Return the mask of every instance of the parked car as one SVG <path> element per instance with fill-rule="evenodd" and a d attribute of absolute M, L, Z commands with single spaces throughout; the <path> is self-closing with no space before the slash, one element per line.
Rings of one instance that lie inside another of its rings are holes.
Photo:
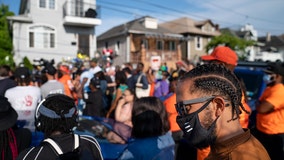
<path fill-rule="evenodd" d="M 267 64 L 268 63 L 262 62 L 238 62 L 238 66 L 235 68 L 234 73 L 244 82 L 246 90 L 246 94 L 248 102 L 248 104 L 250 107 L 252 112 L 250 116 L 250 120 L 249 127 L 251 128 L 255 126 L 256 120 L 256 102 L 257 104 L 259 98 L 262 94 L 266 86 L 265 82 L 263 80 L 264 72 L 262 71 L 266 68 Z"/>

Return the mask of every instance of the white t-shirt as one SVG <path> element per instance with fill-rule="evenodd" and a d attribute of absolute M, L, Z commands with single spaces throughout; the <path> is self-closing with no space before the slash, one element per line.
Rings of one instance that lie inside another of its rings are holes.
<path fill-rule="evenodd" d="M 90 68 L 89 70 L 92 74 L 96 74 L 97 72 L 102 71 L 102 68 L 98 66 L 97 66 L 93 68 Z"/>
<path fill-rule="evenodd" d="M 33 132 L 35 128 L 34 123 L 35 110 L 37 106 L 41 99 L 41 92 L 39 87 L 31 86 L 17 86 L 12 88 L 11 88 L 6 91 L 5 96 L 11 104 L 18 114 L 18 120 L 25 120 L 26 122 L 24 127 L 27 128 L 31 129 Z"/>

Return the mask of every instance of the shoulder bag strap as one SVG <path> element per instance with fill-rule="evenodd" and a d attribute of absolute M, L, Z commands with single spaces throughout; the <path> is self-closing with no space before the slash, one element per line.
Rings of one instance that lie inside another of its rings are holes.
<path fill-rule="evenodd" d="M 136 83 L 142 83 L 140 82 L 141 80 L 143 75 L 147 76 L 142 72 L 139 76 Z"/>
<path fill-rule="evenodd" d="M 48 138 L 43 141 L 46 142 L 50 144 L 60 156 L 61 153 L 62 155 L 63 153 L 60 147 L 55 141 L 50 138 Z M 74 134 L 74 150 L 79 147 L 79 136 L 76 134 Z"/>
<path fill-rule="evenodd" d="M 142 76 L 142 74 L 140 74 L 138 78 L 136 83 L 140 83 Z"/>
<path fill-rule="evenodd" d="M 57 153 L 57 154 L 61 155 L 59 154 L 63 154 L 62 150 L 61 149 L 57 143 L 53 140 L 50 138 L 48 138 L 43 141 L 46 142 L 50 144 L 55 150 Z"/>
<path fill-rule="evenodd" d="M 75 134 L 74 135 L 74 150 L 79 147 L 79 135 Z"/>

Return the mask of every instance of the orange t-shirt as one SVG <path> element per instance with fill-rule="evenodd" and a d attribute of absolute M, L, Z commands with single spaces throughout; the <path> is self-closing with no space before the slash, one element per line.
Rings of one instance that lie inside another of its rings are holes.
<path fill-rule="evenodd" d="M 174 94 L 167 98 L 164 102 L 165 107 L 168 114 L 168 118 L 170 125 L 170 129 L 173 133 L 175 131 L 179 131 L 181 130 L 176 121 L 176 118 L 178 114 L 175 108 L 176 100 L 176 95 L 174 92 Z"/>
<path fill-rule="evenodd" d="M 208 148 L 201 149 L 197 149 L 197 160 L 203 160 L 207 157 L 208 157 L 209 154 L 211 149 L 209 148 L 211 147 L 206 147 Z"/>
<path fill-rule="evenodd" d="M 151 89 L 150 87 L 150 96 L 154 96 L 155 86 L 155 82 L 152 82 L 150 85 Z"/>
<path fill-rule="evenodd" d="M 242 111 L 242 113 L 238 116 L 240 116 L 239 119 L 240 123 L 243 129 L 244 128 L 248 128 L 249 120 L 249 114 L 244 111 Z M 243 94 L 242 99 L 242 101 L 241 101 L 245 109 L 249 112 L 251 112 L 251 108 L 249 106 L 245 101 L 245 98 Z"/>
<path fill-rule="evenodd" d="M 267 134 L 275 134 L 284 133 L 284 98 L 283 100 L 284 94 L 284 85 L 282 84 L 276 84 L 276 85 L 269 87 L 266 88 L 259 100 L 262 101 L 266 101 L 270 103 L 274 106 L 274 111 L 270 113 L 266 114 L 259 114 L 258 112 L 256 119 L 257 123 L 256 124 L 258 130 Z"/>
<path fill-rule="evenodd" d="M 71 79 L 71 77 L 70 76 L 66 74 L 67 75 L 63 75 L 58 81 L 62 83 L 64 86 L 64 91 L 65 95 L 66 95 L 73 98 L 72 96 L 71 89 L 70 89 L 72 84 Z"/>

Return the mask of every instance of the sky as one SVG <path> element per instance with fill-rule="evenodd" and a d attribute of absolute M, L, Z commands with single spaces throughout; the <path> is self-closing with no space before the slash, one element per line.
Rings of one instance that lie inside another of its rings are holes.
<path fill-rule="evenodd" d="M 219 28 L 230 28 L 236 30 L 238 30 L 246 24 L 252 24 L 258 33 L 258 36 L 265 36 L 268 32 L 272 35 L 279 35 L 284 34 L 284 11 L 284 0 L 97 0 L 97 5 L 101 7 L 101 11 L 100 11 L 102 23 L 101 25 L 96 27 L 96 34 L 99 35 L 111 28 L 143 16 L 151 16 L 158 19 L 158 22 L 161 23 L 183 17 L 187 17 L 198 21 L 209 19 L 215 24 L 219 24 Z M 0 3 L 3 3 L 9 6 L 10 10 L 18 15 L 20 0 L 0 0 Z"/>

